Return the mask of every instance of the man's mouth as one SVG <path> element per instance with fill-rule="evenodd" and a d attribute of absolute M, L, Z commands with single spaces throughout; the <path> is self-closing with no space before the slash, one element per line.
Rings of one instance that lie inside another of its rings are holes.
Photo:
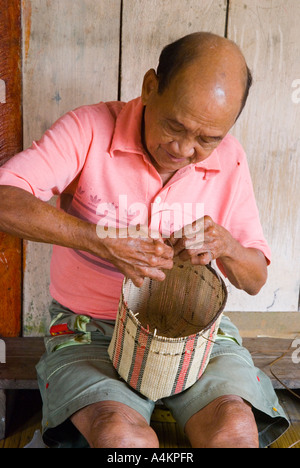
<path fill-rule="evenodd" d="M 187 159 L 185 158 L 179 158 L 174 156 L 168 152 L 169 151 L 164 150 L 168 157 L 173 161 L 179 163 L 179 162 L 183 162 Z"/>

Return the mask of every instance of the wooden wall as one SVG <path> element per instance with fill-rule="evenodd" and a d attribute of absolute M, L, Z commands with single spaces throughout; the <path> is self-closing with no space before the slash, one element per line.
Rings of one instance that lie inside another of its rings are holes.
<path fill-rule="evenodd" d="M 229 16 L 228 35 L 242 47 L 250 67 L 253 71 L 255 81 L 248 105 L 241 119 L 237 124 L 233 132 L 243 144 L 249 157 L 249 162 L 265 235 L 271 244 L 273 255 L 272 266 L 269 271 L 269 281 L 263 292 L 251 302 L 251 306 L 257 304 L 258 310 L 283 311 L 298 311 L 300 264 L 299 234 L 300 220 L 299 186 L 300 152 L 300 107 L 292 99 L 293 90 L 292 85 L 295 78 L 300 78 L 300 53 L 299 49 L 300 33 L 300 0 L 274 0 L 270 1 L 236 0 L 230 2 L 231 7 Z M 237 307 L 242 309 L 244 300 L 243 294 L 235 294 Z"/>
<path fill-rule="evenodd" d="M 1 0 L 0 21 L 0 164 L 22 149 L 21 90 L 21 11 L 19 1 L 11 0 Z M 19 334 L 21 329 L 22 267 L 22 244 L 21 240 L 0 232 L 0 333 L 9 336 L 15 336 Z"/>
<path fill-rule="evenodd" d="M 256 333 L 269 334 L 272 327 L 272 333 L 299 332 L 300 324 L 298 308 L 299 294 L 299 207 L 300 113 L 300 104 L 295 98 L 295 80 L 300 79 L 299 41 L 300 0 L 150 0 L 22 0 L 22 66 L 24 147 L 30 145 L 32 140 L 39 138 L 49 125 L 66 111 L 82 104 L 115 99 L 129 100 L 139 95 L 144 73 L 150 68 L 156 68 L 159 54 L 163 46 L 185 34 L 200 30 L 211 31 L 235 40 L 242 48 L 254 75 L 254 83 L 247 106 L 232 132 L 238 137 L 247 152 L 262 223 L 273 252 L 273 261 L 269 271 L 269 281 L 257 297 L 252 297 L 229 286 L 228 308 L 247 334 L 247 327 Z M 42 334 L 48 321 L 47 310 L 50 299 L 48 291 L 49 276 L 48 269 L 51 247 L 28 242 L 26 246 L 26 261 L 23 292 L 23 333 L 31 335 Z"/>

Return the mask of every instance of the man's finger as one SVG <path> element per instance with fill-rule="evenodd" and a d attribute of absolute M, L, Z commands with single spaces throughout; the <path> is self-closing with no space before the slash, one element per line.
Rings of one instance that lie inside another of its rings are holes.
<path fill-rule="evenodd" d="M 172 259 L 174 256 L 174 251 L 173 247 L 170 246 L 163 242 L 159 239 L 158 239 L 154 241 L 155 252 L 157 255 L 166 259 Z"/>
<path fill-rule="evenodd" d="M 191 258 L 191 263 L 194 265 L 208 265 L 212 260 L 211 253 L 209 252 L 203 252 L 205 253 L 201 253 L 192 257 Z"/>

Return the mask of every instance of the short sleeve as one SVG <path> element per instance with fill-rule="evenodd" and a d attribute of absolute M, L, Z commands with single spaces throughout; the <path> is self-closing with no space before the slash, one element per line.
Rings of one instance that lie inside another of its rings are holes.
<path fill-rule="evenodd" d="M 91 137 L 83 127 L 77 113 L 72 111 L 60 118 L 43 136 L 39 141 L 33 143 L 31 147 L 17 154 L 3 165 L 0 169 L 0 185 L 11 185 L 24 189 L 43 201 L 48 201 L 55 195 L 59 195 L 76 177 L 82 169 L 87 155 Z"/>

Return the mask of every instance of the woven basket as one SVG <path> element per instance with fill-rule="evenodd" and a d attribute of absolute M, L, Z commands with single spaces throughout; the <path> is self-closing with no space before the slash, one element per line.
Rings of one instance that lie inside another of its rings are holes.
<path fill-rule="evenodd" d="M 165 272 L 167 277 L 162 283 L 145 278 L 142 288 L 137 288 L 128 278 L 124 279 L 117 318 L 112 339 L 108 351 L 111 360 L 118 373 L 130 386 L 153 401 L 181 392 L 189 387 L 199 379 L 205 370 L 227 298 L 227 290 L 223 281 L 211 266 L 194 266 L 189 262 L 177 262 L 171 270 Z"/>

